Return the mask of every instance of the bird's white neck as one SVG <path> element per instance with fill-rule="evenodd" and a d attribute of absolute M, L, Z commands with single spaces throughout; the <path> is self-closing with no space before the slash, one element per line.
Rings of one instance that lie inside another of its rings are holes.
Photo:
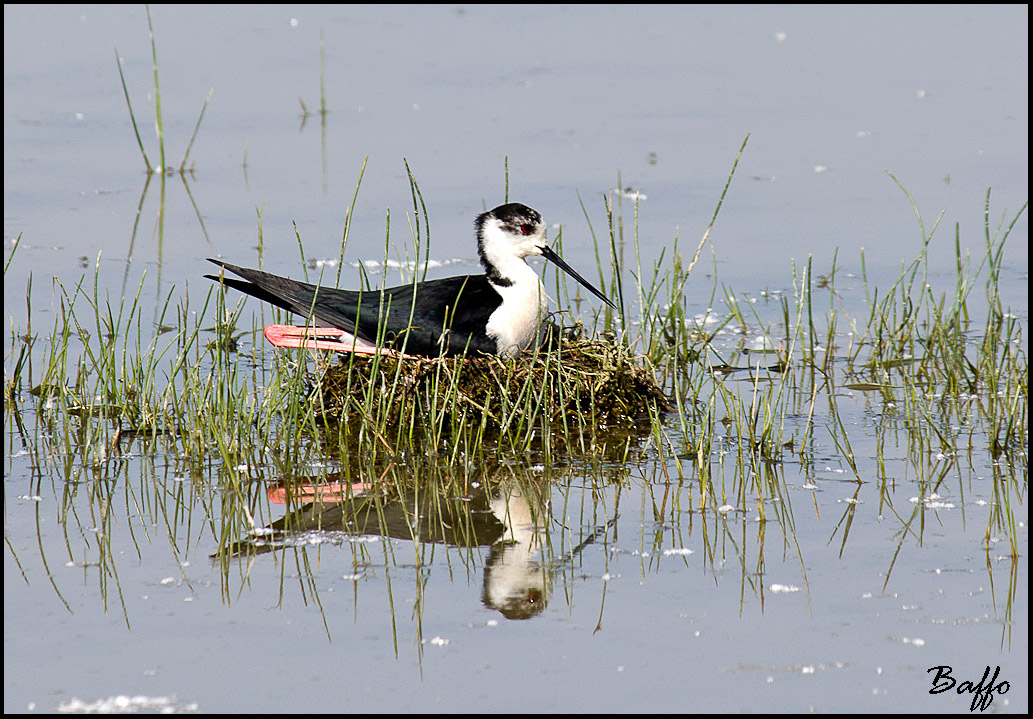
<path fill-rule="evenodd" d="M 504 278 L 510 281 L 508 286 L 492 282 L 492 287 L 502 296 L 502 302 L 489 318 L 486 328 L 486 333 L 496 341 L 499 353 L 515 357 L 524 351 L 536 347 L 540 339 L 540 326 L 548 311 L 547 295 L 538 275 L 522 260 L 518 260 L 508 271 Z"/>
<path fill-rule="evenodd" d="M 502 302 L 489 318 L 485 328 L 487 334 L 497 342 L 497 353 L 516 357 L 522 352 L 537 345 L 540 338 L 540 326 L 548 310 L 547 296 L 538 275 L 525 261 L 526 256 L 539 254 L 545 242 L 545 232 L 539 216 L 532 232 L 522 236 L 514 226 L 506 226 L 497 218 L 488 218 L 479 226 L 478 249 L 489 282 L 502 298 Z"/>

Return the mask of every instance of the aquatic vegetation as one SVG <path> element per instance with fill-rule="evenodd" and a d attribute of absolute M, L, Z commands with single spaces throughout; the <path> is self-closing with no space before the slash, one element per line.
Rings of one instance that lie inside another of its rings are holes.
<path fill-rule="evenodd" d="M 477 486 L 502 492 L 483 467 L 505 465 L 523 489 L 541 483 L 534 467 L 589 466 L 588 476 L 622 485 L 634 467 L 649 494 L 658 550 L 666 547 L 666 530 L 690 519 L 751 513 L 760 524 L 754 542 L 725 544 L 731 525 L 721 523 L 708 537 L 706 562 L 717 562 L 730 547 L 742 565 L 744 587 L 751 584 L 749 565 L 763 566 L 765 526 L 774 522 L 782 549 L 802 558 L 787 475 L 798 474 L 806 487 L 815 487 L 830 470 L 857 488 L 875 482 L 883 508 L 899 525 L 897 551 L 887 559 L 886 584 L 911 537 L 921 537 L 927 513 L 943 510 L 938 498 L 984 481 L 992 482 L 994 497 L 983 552 L 1005 543 L 1013 562 L 1020 551 L 1015 512 L 1027 489 L 1028 369 L 1023 325 L 999 297 L 1001 258 L 1009 232 L 1026 208 L 991 229 L 989 193 L 986 202 L 985 250 L 973 265 L 956 230 L 954 287 L 933 289 L 927 270 L 932 234 L 918 217 L 924 244 L 889 288 L 869 283 L 862 255 L 863 312 L 845 310 L 858 302 L 837 286 L 838 264 L 819 277 L 810 263 L 790 268 L 789 291 L 767 298 L 766 309 L 713 279 L 711 307 L 724 302 L 725 311 L 696 312 L 684 294 L 711 229 L 686 260 L 676 240 L 643 272 L 635 222 L 625 223 L 622 194 L 615 192 L 605 206 L 605 237 L 596 239 L 599 283 L 618 306 L 552 329 L 550 342 L 517 361 L 495 357 L 403 360 L 303 350 L 274 350 L 261 341 L 261 324 L 248 325 L 245 302 L 212 286 L 197 307 L 186 292 L 168 291 L 153 322 L 143 320 L 139 299 L 144 287 L 113 302 L 95 273 L 70 287 L 58 284 L 59 308 L 49 334 L 41 335 L 32 313 L 33 289 L 26 291 L 30 327 L 12 336 L 5 377 L 5 421 L 33 455 L 40 474 L 79 488 L 86 476 L 122 471 L 125 456 L 167 457 L 176 476 L 189 477 L 204 506 L 219 506 L 212 528 L 230 597 L 230 557 L 261 551 L 264 528 L 276 526 L 278 549 L 303 552 L 307 543 L 293 540 L 262 488 L 279 487 L 287 512 L 307 512 L 361 495 L 364 534 L 371 518 L 386 517 L 384 500 L 426 490 L 420 477 L 434 476 L 435 520 L 449 527 L 475 521 L 478 503 L 465 500 Z M 427 211 L 413 179 L 413 256 L 426 255 Z M 846 501 L 829 539 L 846 548 L 859 503 Z M 174 491 L 146 513 L 172 525 L 183 515 Z M 578 307 L 558 272 L 549 291 L 565 307 Z M 859 401 L 874 418 L 863 427 L 865 451 L 853 419 Z M 94 559 L 117 577 L 112 557 L 101 541 Z M 917 487 L 918 501 L 894 491 L 902 476 Z M 985 301 L 977 313 L 971 295 L 982 282 Z M 625 252 L 635 258 L 634 272 L 620 265 Z M 994 467 L 993 479 L 976 476 L 983 466 Z M 611 524 L 592 520 L 602 538 Z"/>

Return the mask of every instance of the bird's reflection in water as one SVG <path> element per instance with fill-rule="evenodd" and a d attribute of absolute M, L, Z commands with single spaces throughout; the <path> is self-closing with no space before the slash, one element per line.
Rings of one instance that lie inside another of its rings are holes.
<path fill-rule="evenodd" d="M 396 482 L 389 493 L 376 492 L 370 483 L 347 483 L 338 475 L 300 478 L 271 486 L 267 492 L 272 503 L 298 507 L 267 527 L 254 530 L 244 538 L 231 543 L 217 556 L 253 559 L 258 555 L 291 546 L 347 539 L 359 536 L 380 536 L 463 548 L 490 547 L 483 573 L 482 603 L 510 619 L 524 619 L 539 615 L 548 604 L 552 589 L 551 564 L 542 554 L 547 551 L 550 510 L 548 482 L 539 476 L 516 476 L 500 470 L 488 478 L 467 482 L 464 496 L 446 496 L 445 492 L 424 486 L 399 489 Z"/>
<path fill-rule="evenodd" d="M 551 575 L 542 559 L 542 552 L 548 540 L 548 499 L 542 497 L 540 492 L 532 491 L 530 498 L 524 495 L 525 488 L 515 481 L 500 485 L 500 491 L 490 502 L 492 514 L 504 527 L 503 535 L 492 544 L 484 572 L 482 602 L 487 606 L 497 610 L 510 619 L 526 619 L 540 614 L 548 603 L 551 593 Z"/>

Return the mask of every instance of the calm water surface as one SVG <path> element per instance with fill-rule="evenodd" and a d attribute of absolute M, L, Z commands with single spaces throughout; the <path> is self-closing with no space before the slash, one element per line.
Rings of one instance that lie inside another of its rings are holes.
<path fill-rule="evenodd" d="M 758 314 L 779 317 L 778 297 L 792 297 L 793 274 L 811 257 L 816 275 L 840 268 L 837 284 L 848 312 L 863 308 L 862 252 L 871 285 L 891 284 L 921 247 L 920 222 L 890 172 L 909 190 L 928 230 L 943 210 L 931 247 L 929 283 L 935 294 L 954 291 L 954 235 L 979 260 L 987 188 L 994 225 L 1028 199 L 1028 9 L 1024 7 L 781 8 L 585 7 L 292 7 L 152 7 L 169 166 L 178 166 L 207 93 L 214 92 L 188 161 L 190 174 L 147 182 L 119 83 L 116 47 L 149 156 L 157 162 L 148 21 L 143 7 L 4 6 L 5 262 L 19 242 L 4 278 L 5 380 L 15 371 L 21 333 L 52 334 L 61 294 L 83 278 L 113 303 L 135 295 L 156 321 L 165 297 L 203 299 L 207 255 L 257 265 L 277 273 L 300 276 L 298 235 L 309 263 L 337 259 L 345 215 L 365 161 L 340 283 L 358 284 L 358 264 L 385 256 L 405 262 L 413 215 L 406 161 L 429 211 L 434 277 L 474 271 L 473 216 L 507 198 L 531 204 L 563 231 L 564 257 L 578 269 L 594 265 L 591 231 L 605 232 L 605 198 L 620 187 L 627 226 L 636 214 L 644 268 L 675 244 L 689 253 L 708 224 L 739 147 L 750 137 L 701 263 L 685 291 L 690 306 L 725 313 L 724 292 L 755 300 Z M 549 464 L 532 455 L 468 467 L 469 497 L 485 522 L 477 538 L 381 536 L 359 532 L 257 535 L 262 553 L 215 562 L 222 513 L 217 456 L 192 475 L 181 460 L 138 443 L 103 471 L 35 457 L 21 440 L 5 395 L 5 711 L 117 708 L 119 695 L 159 708 L 205 711 L 969 711 L 971 695 L 930 694 L 933 667 L 950 665 L 957 680 L 978 681 L 988 666 L 1010 685 L 993 709 L 1028 712 L 1028 527 L 1025 456 L 1017 468 L 994 465 L 977 435 L 970 454 L 952 465 L 931 448 L 914 453 L 902 413 L 864 392 L 838 397 L 862 476 L 894 479 L 857 485 L 840 449 L 827 435 L 815 436 L 811 465 L 788 463 L 771 471 L 783 494 L 765 508 L 739 496 L 701 510 L 691 482 L 667 482 L 692 470 L 683 439 L 670 423 L 671 447 L 658 454 L 643 436 L 629 457 L 573 457 Z M 1023 214 L 1006 246 L 1001 282 L 1003 304 L 1028 326 L 1028 218 Z M 1005 539 L 987 530 L 997 476 L 1011 472 L 1022 490 L 1013 507 L 1021 557 L 1013 563 Z M 255 469 L 256 526 L 275 526 L 287 510 L 275 500 L 273 461 Z M 535 516 L 518 556 L 502 560 L 503 516 Z M 718 446 L 710 462 L 717 477 L 735 477 L 735 447 Z M 25 390 L 16 397 L 33 433 L 44 424 Z M 301 112 L 320 108 L 320 40 L 325 52 L 326 118 Z M 530 608 L 505 604 L 514 585 L 534 599 Z M 924 492 L 927 478 L 946 472 L 938 498 Z M 731 354 L 742 338 L 722 335 L 716 342 Z M 790 434 L 807 424 L 803 416 L 786 418 Z M 981 286 L 972 293 L 973 312 L 984 310 Z"/>

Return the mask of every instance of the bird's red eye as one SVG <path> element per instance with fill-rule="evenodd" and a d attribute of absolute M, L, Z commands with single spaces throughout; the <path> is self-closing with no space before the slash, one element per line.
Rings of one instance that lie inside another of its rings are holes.
<path fill-rule="evenodd" d="M 520 229 L 523 235 L 531 235 L 533 232 L 533 226 L 530 224 L 523 224 Z"/>

